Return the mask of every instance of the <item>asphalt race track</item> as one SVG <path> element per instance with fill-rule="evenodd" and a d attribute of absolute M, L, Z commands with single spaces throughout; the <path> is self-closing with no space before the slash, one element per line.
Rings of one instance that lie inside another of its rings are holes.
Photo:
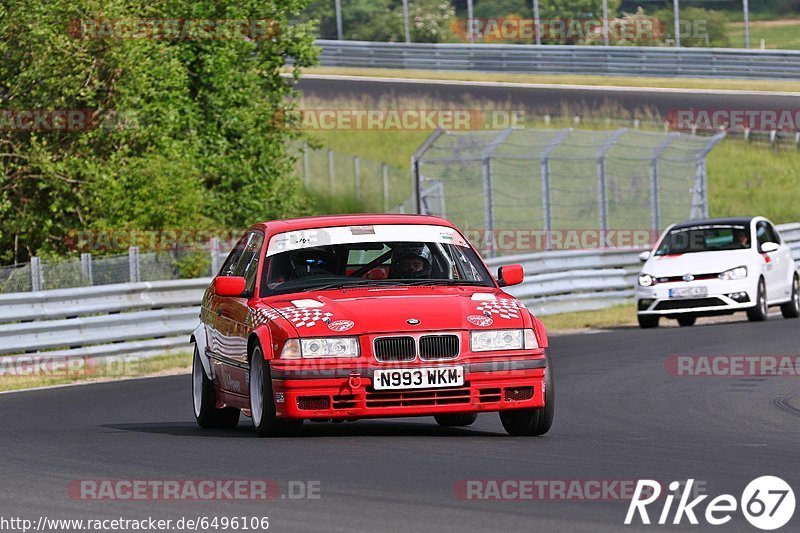
<path fill-rule="evenodd" d="M 606 105 L 632 112 L 639 110 L 656 110 L 663 116 L 670 111 L 691 109 L 700 110 L 769 110 L 792 109 L 797 107 L 798 95 L 747 93 L 658 89 L 627 89 L 603 87 L 587 88 L 575 88 L 560 86 L 533 87 L 495 86 L 471 83 L 467 85 L 416 81 L 410 82 L 399 79 L 340 79 L 330 76 L 305 75 L 297 85 L 306 96 L 334 99 L 338 98 L 359 100 L 366 95 L 373 98 L 390 97 L 423 98 L 455 103 L 462 101 L 467 103 L 485 100 L 514 110 L 520 106 L 542 112 L 561 113 L 562 104 L 566 103 L 573 109 L 596 109 Z"/>
<path fill-rule="evenodd" d="M 796 491 L 800 486 L 800 388 L 796 377 L 747 378 L 673 377 L 664 370 L 665 358 L 672 355 L 797 355 L 800 321 L 775 318 L 761 324 L 744 322 L 642 331 L 634 328 L 553 338 L 551 342 L 557 380 L 557 408 L 553 430 L 544 438 L 507 438 L 495 414 L 483 414 L 471 429 L 439 428 L 431 418 L 365 421 L 340 424 L 306 424 L 303 438 L 266 440 L 252 437 L 248 418 L 234 431 L 206 431 L 194 426 L 188 375 L 0 395 L 0 475 L 4 481 L 0 516 L 67 518 L 170 518 L 206 516 L 269 516 L 271 531 L 613 531 L 622 529 L 627 501 L 478 501 L 455 498 L 453 488 L 461 480 L 634 480 L 648 477 L 666 482 L 691 478 L 705 481 L 706 493 L 740 495 L 748 481 L 763 475 L 781 475 Z M 69 498 L 66 487 L 74 479 L 273 479 L 283 486 L 291 480 L 319 480 L 320 499 L 228 502 L 164 501 L 84 501 Z M 726 526 L 629 526 L 625 530 L 755 531 L 738 512 Z M 784 530 L 796 530 L 800 519 L 797 513 Z M 661 506 L 650 513 L 656 520 Z"/>

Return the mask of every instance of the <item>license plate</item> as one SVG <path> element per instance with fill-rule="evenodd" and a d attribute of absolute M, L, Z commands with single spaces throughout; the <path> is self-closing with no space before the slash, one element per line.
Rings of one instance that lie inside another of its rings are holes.
<path fill-rule="evenodd" d="M 373 386 L 375 390 L 412 389 L 454 387 L 464 385 L 464 371 L 463 366 L 455 366 L 451 367 L 434 367 L 397 369 L 375 370 L 373 380 Z"/>
<path fill-rule="evenodd" d="M 669 297 L 672 299 L 698 298 L 705 297 L 709 294 L 706 286 L 697 286 L 695 287 L 686 287 L 670 289 L 669 292 Z"/>

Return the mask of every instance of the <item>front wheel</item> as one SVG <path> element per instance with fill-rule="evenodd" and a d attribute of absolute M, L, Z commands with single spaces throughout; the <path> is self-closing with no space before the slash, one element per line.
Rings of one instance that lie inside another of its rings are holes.
<path fill-rule="evenodd" d="M 512 436 L 540 436 L 546 434 L 551 428 L 554 416 L 554 398 L 555 390 L 552 368 L 552 362 L 548 358 L 548 365 L 545 374 L 545 403 L 544 407 L 520 410 L 500 411 L 500 417 L 501 423 L 508 434 Z"/>
<path fill-rule="evenodd" d="M 638 321 L 640 328 L 644 329 L 648 329 L 657 328 L 659 324 L 660 317 L 657 315 L 637 315 Z"/>
<path fill-rule="evenodd" d="M 302 420 L 282 420 L 277 417 L 269 363 L 264 359 L 262 349 L 258 346 L 253 349 L 251 356 L 249 381 L 250 407 L 253 424 L 256 434 L 260 437 L 294 436 L 299 432 L 302 426 Z"/>
<path fill-rule="evenodd" d="M 681 327 L 691 327 L 696 323 L 697 317 L 690 315 L 685 316 L 681 316 L 676 319 Z"/>
<path fill-rule="evenodd" d="M 797 274 L 793 277 L 792 294 L 791 301 L 781 306 L 781 310 L 783 317 L 788 319 L 800 317 L 800 288 Z"/>
<path fill-rule="evenodd" d="M 237 426 L 241 410 L 233 408 L 216 409 L 216 395 L 213 383 L 205 374 L 198 350 L 195 345 L 192 371 L 193 387 L 193 401 L 195 417 L 198 425 L 204 428 L 218 428 L 231 429 Z"/>
<path fill-rule="evenodd" d="M 457 414 L 449 414 L 435 415 L 434 417 L 437 423 L 441 426 L 449 427 L 468 426 L 472 424 L 477 420 L 477 413 L 459 413 Z"/>
<path fill-rule="evenodd" d="M 765 283 L 763 279 L 760 279 L 758 286 L 756 300 L 756 305 L 747 310 L 747 314 L 748 320 L 757 322 L 766 320 L 768 315 L 768 308 L 767 304 Z"/>

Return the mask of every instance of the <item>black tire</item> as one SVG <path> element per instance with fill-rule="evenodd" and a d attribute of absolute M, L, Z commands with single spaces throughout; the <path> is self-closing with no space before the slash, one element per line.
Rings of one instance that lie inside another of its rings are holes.
<path fill-rule="evenodd" d="M 688 315 L 684 316 L 680 316 L 676 319 L 681 327 L 690 327 L 696 324 L 697 317 L 692 315 Z"/>
<path fill-rule="evenodd" d="M 552 368 L 552 362 L 548 357 L 548 365 L 545 374 L 545 406 L 540 408 L 517 410 L 500 411 L 500 420 L 507 433 L 512 436 L 540 436 L 546 434 L 551 428 L 554 416 L 554 404 L 555 386 Z"/>
<path fill-rule="evenodd" d="M 259 437 L 289 437 L 297 435 L 301 431 L 303 420 L 285 420 L 277 418 L 269 363 L 264 358 L 260 346 L 255 346 L 252 351 L 250 359 L 250 381 L 248 391 L 250 395 L 250 407 L 254 430 Z M 255 400 L 262 405 L 254 404 Z M 261 394 L 254 394 L 254 391 Z"/>
<path fill-rule="evenodd" d="M 212 429 L 232 429 L 238 425 L 240 414 L 240 409 L 230 408 L 216 409 L 216 395 L 213 383 L 205 374 L 197 347 L 195 346 L 194 352 L 192 378 L 193 404 L 196 421 L 200 427 Z"/>
<path fill-rule="evenodd" d="M 797 275 L 795 275 L 793 280 L 792 291 L 792 300 L 781 306 L 781 311 L 784 318 L 791 319 L 800 318 L 800 282 Z"/>
<path fill-rule="evenodd" d="M 637 317 L 640 328 L 644 329 L 648 329 L 657 328 L 659 325 L 660 316 L 656 315 L 637 315 Z"/>
<path fill-rule="evenodd" d="M 477 420 L 477 413 L 458 413 L 456 414 L 449 414 L 435 415 L 434 417 L 437 423 L 441 426 L 449 427 L 468 426 L 472 424 Z"/>
<path fill-rule="evenodd" d="M 768 315 L 768 308 L 766 298 L 766 292 L 765 283 L 762 277 L 759 282 L 756 298 L 756 304 L 747 310 L 747 314 L 748 320 L 756 322 L 765 321 Z"/>

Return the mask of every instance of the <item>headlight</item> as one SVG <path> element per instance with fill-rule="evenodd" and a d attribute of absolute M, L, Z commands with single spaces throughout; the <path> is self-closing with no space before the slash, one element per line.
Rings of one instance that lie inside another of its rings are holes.
<path fill-rule="evenodd" d="M 718 275 L 719 279 L 724 280 L 740 280 L 747 278 L 748 270 L 746 266 L 741 266 L 725 271 Z"/>
<path fill-rule="evenodd" d="M 301 353 L 303 358 L 345 357 L 359 357 L 359 345 L 357 337 L 330 337 L 328 338 L 315 338 L 301 339 Z"/>
<path fill-rule="evenodd" d="M 655 280 L 651 275 L 647 274 L 641 274 L 638 281 L 640 286 L 644 287 L 648 287 L 653 285 L 655 284 Z"/>
<path fill-rule="evenodd" d="M 515 329 L 513 330 L 497 330 L 475 331 L 471 331 L 471 351 L 476 352 L 527 349 L 535 349 L 539 347 L 532 329 L 520 330 L 522 329 Z"/>

